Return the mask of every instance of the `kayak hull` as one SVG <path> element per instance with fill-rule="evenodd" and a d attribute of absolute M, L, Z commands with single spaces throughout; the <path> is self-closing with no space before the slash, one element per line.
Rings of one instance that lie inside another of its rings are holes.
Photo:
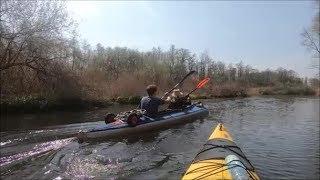
<path fill-rule="evenodd" d="M 212 179 L 210 180 L 218 179 L 223 180 L 244 179 L 248 179 L 259 180 L 259 177 L 256 172 L 253 166 L 250 162 L 245 156 L 239 147 L 234 143 L 232 138 L 225 127 L 220 123 L 219 123 L 199 153 L 198 153 L 189 167 L 186 171 L 182 178 L 183 180 L 198 179 Z M 232 162 L 227 161 L 230 156 L 234 157 L 235 155 L 238 159 L 234 162 L 240 163 L 240 165 L 234 166 L 231 165 Z M 245 174 L 241 177 L 234 175 L 240 172 L 234 173 L 236 168 L 240 168 Z"/>
<path fill-rule="evenodd" d="M 107 125 L 102 122 L 102 124 L 96 128 L 92 129 L 87 132 L 85 132 L 78 134 L 78 138 L 80 141 L 84 141 L 92 139 L 103 138 L 120 137 L 130 135 L 138 134 L 142 132 L 150 131 L 160 129 L 167 128 L 173 125 L 184 123 L 188 123 L 197 119 L 205 118 L 209 113 L 208 109 L 207 109 L 201 105 L 190 105 L 190 106 L 182 110 L 167 113 L 160 116 L 156 118 L 145 117 L 143 118 L 145 123 L 140 124 L 134 127 L 127 126 L 127 123 L 120 122 L 115 122 Z"/>

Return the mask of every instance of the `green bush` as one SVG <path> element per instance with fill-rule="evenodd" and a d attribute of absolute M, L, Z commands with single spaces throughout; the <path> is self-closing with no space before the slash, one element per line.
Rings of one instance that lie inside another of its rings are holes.
<path fill-rule="evenodd" d="M 262 89 L 258 92 L 262 95 L 315 95 L 316 92 L 311 88 L 307 86 L 299 85 L 301 86 L 277 86 L 269 88 Z"/>
<path fill-rule="evenodd" d="M 35 112 L 39 110 L 39 109 L 43 109 L 47 104 L 47 102 L 44 98 L 36 96 L 32 96 L 30 95 L 28 96 L 15 97 L 11 98 L 5 99 L 1 101 L 1 110 L 5 111 L 6 112 Z"/>
<path fill-rule="evenodd" d="M 127 97 L 122 97 L 120 96 L 116 98 L 116 102 L 120 104 L 128 104 L 129 98 Z"/>
<path fill-rule="evenodd" d="M 205 95 L 196 94 L 192 94 L 189 96 L 191 100 L 203 99 L 207 99 L 208 97 Z"/>
<path fill-rule="evenodd" d="M 80 98 L 56 98 L 50 97 L 46 98 L 39 96 L 33 95 L 35 96 L 25 96 L 9 98 L 2 100 L 0 106 L 1 104 L 1 111 L 7 113 L 29 113 L 45 111 L 60 110 L 58 111 L 87 109 L 94 107 L 106 107 L 112 104 L 110 103 L 112 102 L 105 100 L 83 100 Z"/>
<path fill-rule="evenodd" d="M 128 103 L 131 104 L 138 104 L 140 102 L 141 98 L 141 96 L 130 96 L 128 100 Z"/>
<path fill-rule="evenodd" d="M 140 102 L 141 98 L 141 96 L 136 96 L 122 97 L 120 96 L 116 98 L 115 101 L 116 102 L 120 104 L 138 104 Z"/>

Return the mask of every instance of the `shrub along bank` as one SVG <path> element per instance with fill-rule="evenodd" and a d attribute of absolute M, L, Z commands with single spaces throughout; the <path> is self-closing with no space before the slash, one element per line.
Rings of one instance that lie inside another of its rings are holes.
<path fill-rule="evenodd" d="M 115 98 L 88 99 L 84 99 L 79 97 L 65 98 L 52 98 L 37 96 L 30 96 L 17 97 L 1 99 L 1 114 L 24 113 L 46 112 L 55 111 L 75 111 L 92 109 L 99 108 L 104 108 L 112 105 L 116 103 L 121 104 L 126 104 L 137 105 L 140 101 L 142 97 L 137 95 L 138 96 L 119 96 Z M 289 86 L 262 87 L 258 88 L 250 88 L 242 87 L 234 85 L 223 85 L 189 95 L 192 100 L 202 99 L 219 98 L 229 98 L 244 97 L 260 95 L 294 95 L 305 96 L 316 95 L 316 91 L 308 86 L 299 86 L 295 87 Z"/>
<path fill-rule="evenodd" d="M 313 89 L 307 86 L 277 86 L 275 87 L 271 87 L 261 88 L 259 92 L 262 95 L 306 95 L 304 96 L 312 95 L 316 95 L 316 91 Z"/>

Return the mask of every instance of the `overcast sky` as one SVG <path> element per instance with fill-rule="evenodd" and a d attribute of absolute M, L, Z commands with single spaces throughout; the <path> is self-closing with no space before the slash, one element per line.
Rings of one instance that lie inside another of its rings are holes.
<path fill-rule="evenodd" d="M 85 39 L 93 46 L 100 43 L 107 47 L 124 46 L 145 51 L 159 46 L 166 51 L 172 43 L 178 48 L 186 48 L 198 54 L 207 51 L 214 59 L 229 63 L 236 63 L 241 60 L 257 69 L 275 68 L 282 67 L 294 70 L 301 76 L 314 76 L 316 69 L 309 69 L 312 61 L 311 54 L 301 44 L 302 39 L 300 35 L 304 28 L 309 27 L 316 12 L 315 3 L 311 1 L 287 1 L 279 2 L 273 1 L 259 2 L 247 1 L 243 2 L 237 1 L 205 1 L 201 2 L 191 1 L 180 2 L 176 1 L 127 1 L 114 2 L 106 1 L 68 1 L 68 9 L 72 15 L 79 22 L 79 33 L 81 38 Z"/>

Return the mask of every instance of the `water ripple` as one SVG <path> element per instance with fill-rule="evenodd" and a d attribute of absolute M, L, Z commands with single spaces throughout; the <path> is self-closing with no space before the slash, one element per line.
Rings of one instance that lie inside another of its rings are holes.
<path fill-rule="evenodd" d="M 0 160 L 1 178 L 15 179 L 23 177 L 30 179 L 125 179 L 129 178 L 138 179 L 179 179 L 196 154 L 202 146 L 217 123 L 221 121 L 226 125 L 236 142 L 243 150 L 257 170 L 262 179 L 317 179 L 319 174 L 319 103 L 319 98 L 277 97 L 252 97 L 252 98 L 216 100 L 205 100 L 204 104 L 210 109 L 210 117 L 206 119 L 160 131 L 142 134 L 134 137 L 92 142 L 81 144 L 74 142 L 72 138 L 63 139 L 73 135 L 80 129 L 89 129 L 104 122 L 90 122 L 50 126 L 34 130 L 14 131 L 1 133 L 1 155 Z M 58 116 L 60 122 L 65 118 L 75 117 L 87 121 L 98 121 L 107 110 L 100 110 L 69 116 Z"/>

